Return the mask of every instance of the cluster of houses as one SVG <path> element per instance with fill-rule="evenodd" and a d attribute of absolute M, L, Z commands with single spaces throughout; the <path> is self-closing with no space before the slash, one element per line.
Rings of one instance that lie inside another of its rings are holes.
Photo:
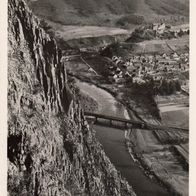
<path fill-rule="evenodd" d="M 153 24 L 152 25 L 152 29 L 158 34 L 162 34 L 166 31 L 171 29 L 171 26 L 170 25 L 166 25 L 165 23 L 158 24 L 160 23 L 155 23 Z"/>
<path fill-rule="evenodd" d="M 171 76 L 172 80 L 173 79 L 177 78 L 180 72 L 188 72 L 189 70 L 189 54 L 187 53 L 182 54 L 172 53 L 174 54 L 150 55 L 147 54 L 143 55 L 135 55 L 130 57 L 125 62 L 121 57 L 113 56 L 112 60 L 114 64 L 109 67 L 109 79 L 118 83 L 126 82 L 139 83 L 144 83 L 146 82 L 146 78 L 153 78 L 154 81 L 158 81 L 162 79 L 163 77 L 167 76 L 167 77 Z"/>
<path fill-rule="evenodd" d="M 179 27 L 180 28 L 171 27 L 171 26 L 164 23 L 154 23 L 151 28 L 159 35 L 162 35 L 166 33 L 170 33 L 169 32 L 174 34 L 175 37 L 178 37 L 182 32 L 182 35 L 189 34 L 189 27 L 187 26 L 181 28 Z"/>
<path fill-rule="evenodd" d="M 189 27 L 173 27 L 164 23 L 152 23 L 154 24 L 143 26 L 141 30 L 142 35 L 145 32 L 151 32 L 152 35 L 152 31 L 155 37 L 163 39 L 168 39 L 180 37 L 184 35 L 188 35 L 189 33 Z"/>

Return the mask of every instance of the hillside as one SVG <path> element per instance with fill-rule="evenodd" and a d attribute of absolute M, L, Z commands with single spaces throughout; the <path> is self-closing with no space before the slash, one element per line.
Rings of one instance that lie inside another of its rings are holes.
<path fill-rule="evenodd" d="M 25 195 L 32 196 L 67 196 L 74 195 L 86 196 L 90 195 L 99 196 L 136 196 L 132 189 L 125 180 L 123 180 L 108 158 L 105 154 L 102 147 L 95 137 L 94 131 L 90 128 L 84 116 L 74 87 L 68 80 L 65 68 L 61 62 L 61 51 L 57 48 L 56 41 L 47 34 L 44 31 L 40 26 L 40 21 L 29 10 L 23 0 L 9 0 L 8 3 L 8 153 L 7 157 L 8 163 L 8 195 L 13 196 Z"/>
<path fill-rule="evenodd" d="M 86 25 L 122 27 L 128 27 L 132 24 L 136 25 L 141 24 L 144 22 L 159 22 L 162 20 L 175 23 L 178 22 L 182 23 L 186 20 L 188 20 L 189 10 L 189 0 L 106 0 L 108 1 L 102 0 L 97 1 L 95 0 L 86 0 L 85 3 L 81 0 L 55 0 L 55 4 L 53 0 L 27 0 L 30 6 L 33 10 L 35 14 L 46 19 L 66 25 Z"/>

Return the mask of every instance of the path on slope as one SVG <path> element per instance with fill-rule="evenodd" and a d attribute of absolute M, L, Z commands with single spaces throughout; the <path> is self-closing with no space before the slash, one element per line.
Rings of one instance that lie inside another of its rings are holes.
<path fill-rule="evenodd" d="M 127 150 L 125 144 L 124 131 L 117 129 L 94 125 L 94 129 L 96 130 L 97 137 L 101 144 L 102 144 L 105 151 L 107 155 L 115 166 L 121 173 L 123 177 L 125 177 L 134 190 L 138 196 L 169 196 L 166 190 L 155 182 L 151 181 L 143 172 L 136 162 L 132 159 Z M 119 103 L 115 99 L 113 96 L 102 89 L 95 87 L 97 86 L 87 84 L 87 83 L 78 81 L 76 84 L 80 89 L 83 92 L 89 95 L 95 99 L 98 103 L 99 107 L 99 111 L 97 112 L 107 115 L 113 115 L 117 117 L 121 117 L 128 118 L 128 114 L 126 109 Z"/>

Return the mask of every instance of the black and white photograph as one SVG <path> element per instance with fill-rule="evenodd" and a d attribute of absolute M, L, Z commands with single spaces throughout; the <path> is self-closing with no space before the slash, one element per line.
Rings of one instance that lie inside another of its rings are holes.
<path fill-rule="evenodd" d="M 6 146 L 6 174 L 7 196 L 189 196 L 189 163 L 190 117 L 189 113 L 190 65 L 190 0 L 7 0 L 7 29 L 7 51 L 1 48 L 7 55 L 7 79 L 6 96 L 7 104 L 4 104 L 8 111 L 2 114 L 7 117 Z M 6 64 L 0 64 L 6 68 Z"/>

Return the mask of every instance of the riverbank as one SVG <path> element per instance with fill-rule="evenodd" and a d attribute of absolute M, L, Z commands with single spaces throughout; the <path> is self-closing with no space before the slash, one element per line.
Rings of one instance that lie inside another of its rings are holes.
<path fill-rule="evenodd" d="M 156 135 L 164 135 L 165 133 L 156 132 L 147 130 L 137 130 L 133 131 L 128 142 L 127 143 L 127 147 L 130 154 L 131 159 L 139 166 L 144 169 L 142 169 L 143 174 L 153 181 L 158 182 L 160 186 L 164 186 L 168 188 L 173 195 L 187 195 L 188 185 L 188 174 L 179 158 L 173 148 L 174 146 L 166 142 L 163 137 L 158 139 Z M 144 115 L 140 117 L 145 121 L 149 123 L 156 124 L 160 124 L 159 120 L 154 120 L 151 116 L 145 117 L 145 112 Z M 138 119 L 131 110 L 128 110 L 129 116 L 134 119 Z M 98 94 L 94 94 L 95 88 L 92 92 L 92 88 L 88 93 L 93 93 L 95 98 Z M 108 111 L 109 105 L 104 105 L 104 108 L 107 108 L 107 113 Z M 109 89 L 115 94 L 114 87 Z M 169 133 L 172 135 L 169 137 L 174 137 L 176 133 Z M 129 99 L 127 99 L 126 107 L 128 105 Z M 104 86 L 105 90 L 108 89 L 106 86 Z M 102 95 L 98 95 L 101 97 L 102 100 Z M 117 99 L 120 99 L 119 95 Z M 141 116 L 141 111 L 139 113 Z M 129 103 L 132 104 L 133 102 Z M 138 160 L 139 162 L 135 161 Z"/>
<path fill-rule="evenodd" d="M 127 147 L 131 153 L 131 157 L 134 154 L 150 177 L 152 175 L 168 188 L 173 195 L 179 195 L 188 196 L 188 161 L 189 163 L 188 156 L 189 151 L 188 146 L 188 133 L 184 133 L 155 131 L 146 131 L 137 130 L 137 132 L 132 132 L 126 142 Z M 166 121 L 166 118 L 162 120 L 164 124 L 176 125 L 180 126 L 182 122 L 178 115 L 182 110 L 185 106 L 180 104 L 187 102 L 187 97 L 181 95 L 177 96 L 169 96 L 163 99 L 163 97 L 159 97 L 160 102 L 156 104 L 158 104 L 160 111 L 161 117 L 163 117 L 163 112 L 165 116 L 171 112 L 171 116 L 175 114 L 177 116 L 170 117 L 171 121 Z M 145 116 L 141 117 L 148 122 L 156 124 L 161 124 L 158 120 L 146 118 Z M 187 122 L 188 115 L 183 117 Z M 160 108 L 160 103 L 162 104 L 163 108 Z M 175 102 L 172 105 L 171 100 Z M 185 108 L 187 110 L 189 108 Z M 170 100 L 170 102 L 167 101 Z"/>
<path fill-rule="evenodd" d="M 157 140 L 153 132 L 137 130 L 137 132 L 133 132 L 130 137 L 126 142 L 126 144 L 131 156 L 134 156 L 139 162 L 144 169 L 145 173 L 151 178 L 155 178 L 157 180 L 166 187 L 167 187 L 172 195 L 179 195 L 188 196 L 188 173 L 182 164 L 181 160 L 173 150 L 172 146 L 166 145 L 161 145 Z"/>
<path fill-rule="evenodd" d="M 137 195 L 142 196 L 146 196 L 169 195 L 165 189 L 155 181 L 147 177 L 142 169 L 139 164 L 135 161 L 134 157 L 130 156 L 125 145 L 124 131 L 122 130 L 95 125 L 97 126 L 92 126 L 96 131 L 97 138 L 103 146 L 106 153 L 109 157 L 112 162 L 115 166 L 133 187 Z M 77 87 L 84 93 L 90 96 L 98 102 L 99 108 L 96 112 L 108 115 L 112 115 L 118 117 L 129 118 L 128 112 L 124 106 L 120 103 L 109 93 L 104 90 L 99 88 L 94 85 L 79 81 L 76 82 Z"/>

